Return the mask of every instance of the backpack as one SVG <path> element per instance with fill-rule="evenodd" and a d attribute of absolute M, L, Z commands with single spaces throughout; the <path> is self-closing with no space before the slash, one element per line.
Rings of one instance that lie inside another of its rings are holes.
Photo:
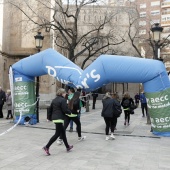
<path fill-rule="evenodd" d="M 129 99 L 125 99 L 122 104 L 124 106 L 122 107 L 128 108 L 126 107 L 130 107 L 130 100 Z"/>
<path fill-rule="evenodd" d="M 114 100 L 113 109 L 113 115 L 116 117 L 120 117 L 120 116 L 122 112 L 121 105 L 118 101 Z"/>

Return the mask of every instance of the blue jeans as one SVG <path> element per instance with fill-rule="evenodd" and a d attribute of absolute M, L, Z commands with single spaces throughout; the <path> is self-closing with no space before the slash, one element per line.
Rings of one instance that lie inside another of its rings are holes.
<path fill-rule="evenodd" d="M 73 129 L 73 121 L 71 119 L 70 124 L 70 129 Z M 80 121 L 80 115 L 82 114 L 78 114 L 78 117 Z"/>

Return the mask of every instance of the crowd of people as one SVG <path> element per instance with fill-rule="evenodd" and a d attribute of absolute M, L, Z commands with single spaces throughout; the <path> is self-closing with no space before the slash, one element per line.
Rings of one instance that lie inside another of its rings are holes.
<path fill-rule="evenodd" d="M 69 88 L 67 92 L 64 88 L 60 88 L 57 92 L 56 98 L 52 100 L 51 104 L 49 108 L 49 112 L 48 119 L 55 124 L 55 133 L 50 139 L 47 144 L 43 148 L 43 149 L 47 155 L 50 155 L 49 148 L 57 139 L 57 143 L 60 145 L 64 144 L 68 152 L 73 148 L 73 145 L 69 145 L 67 139 L 66 134 L 66 130 L 70 123 L 70 132 L 73 132 L 73 121 L 76 125 L 76 129 L 78 136 L 78 141 L 82 141 L 86 139 L 86 136 L 82 136 L 81 131 L 81 123 L 80 119 L 81 113 L 82 108 L 87 106 L 86 103 L 89 99 L 89 95 L 87 95 L 79 89 L 77 91 L 73 88 Z M 139 106 L 139 102 L 141 103 L 142 117 L 144 117 L 148 115 L 147 105 L 147 101 L 144 92 L 138 93 L 134 96 L 134 100 L 127 91 L 123 96 L 121 101 L 118 93 L 113 93 L 107 92 L 103 98 L 102 103 L 103 107 L 102 108 L 101 115 L 103 118 L 106 126 L 105 128 L 106 140 L 111 140 L 115 139 L 114 132 L 116 128 L 117 122 L 118 117 L 120 117 L 123 107 L 124 117 L 124 125 L 129 127 L 130 123 L 130 114 L 134 114 L 134 110 Z M 12 102 L 11 91 L 9 90 L 5 93 L 0 86 L 0 118 L 4 117 L 2 109 L 6 101 L 7 114 L 6 119 L 13 119 L 12 108 Z M 97 91 L 93 91 L 91 94 L 93 103 L 92 104 L 92 109 L 96 108 L 95 106 L 98 95 Z M 108 132 L 111 131 L 111 133 Z"/>
<path fill-rule="evenodd" d="M 69 88 L 67 93 L 65 89 L 59 89 L 57 92 L 57 96 L 53 100 L 49 109 L 50 114 L 49 119 L 54 123 L 56 128 L 55 133 L 50 139 L 48 143 L 43 147 L 43 149 L 47 155 L 51 155 L 49 151 L 50 147 L 56 140 L 59 145 L 65 144 L 66 150 L 69 151 L 74 147 L 68 144 L 66 134 L 66 130 L 70 123 L 70 128 L 69 132 L 73 132 L 73 121 L 76 125 L 76 129 L 78 136 L 78 141 L 86 140 L 86 136 L 82 136 L 81 131 L 81 120 L 80 122 L 81 109 L 86 106 L 87 97 L 83 91 L 79 90 L 75 91 L 75 89 Z M 101 115 L 103 118 L 106 126 L 105 128 L 106 140 L 111 140 L 115 139 L 114 132 L 116 128 L 117 122 L 118 117 L 120 117 L 123 107 L 125 121 L 124 125 L 130 126 L 130 114 L 134 114 L 134 110 L 139 106 L 139 100 L 141 103 L 143 118 L 147 112 L 147 105 L 145 95 L 143 92 L 139 95 L 138 92 L 134 97 L 134 101 L 127 91 L 123 96 L 121 101 L 117 93 L 113 93 L 107 92 L 101 101 L 103 105 Z M 91 93 L 93 101 L 92 105 L 92 109 L 95 109 L 96 100 L 99 94 L 95 91 Z M 145 108 L 145 114 L 143 113 Z M 111 131 L 111 133 L 108 132 Z"/>

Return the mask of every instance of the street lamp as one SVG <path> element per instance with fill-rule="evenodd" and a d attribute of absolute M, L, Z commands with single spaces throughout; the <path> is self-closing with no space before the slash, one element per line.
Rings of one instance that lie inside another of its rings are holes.
<path fill-rule="evenodd" d="M 42 49 L 44 36 L 41 35 L 41 32 L 37 32 L 39 33 L 35 36 L 34 35 L 35 41 L 35 45 L 38 50 L 39 53 L 40 51 L 41 47 Z"/>
<path fill-rule="evenodd" d="M 37 123 L 39 123 L 39 75 L 36 79 L 36 98 L 37 104 L 36 105 L 36 109 Z M 41 35 L 41 32 L 37 32 L 39 33 L 35 36 L 34 35 L 35 41 L 35 45 L 38 50 L 39 53 L 40 51 L 41 47 L 42 49 L 44 36 Z"/>
<path fill-rule="evenodd" d="M 155 48 L 154 52 L 155 54 L 154 55 L 154 59 L 158 59 L 157 60 L 159 59 L 158 52 L 160 45 L 159 43 L 161 39 L 161 34 L 163 30 L 163 27 L 159 26 L 159 23 L 155 23 L 154 26 L 152 26 L 151 30 L 153 34 L 153 39 L 155 44 Z"/>

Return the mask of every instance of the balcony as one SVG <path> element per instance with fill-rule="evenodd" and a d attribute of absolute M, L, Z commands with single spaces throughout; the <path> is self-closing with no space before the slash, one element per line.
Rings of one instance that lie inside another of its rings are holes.
<path fill-rule="evenodd" d="M 161 21 L 161 26 L 170 26 L 170 21 Z"/>
<path fill-rule="evenodd" d="M 170 6 L 170 2 L 162 2 L 161 7 L 164 8 L 169 8 Z"/>

